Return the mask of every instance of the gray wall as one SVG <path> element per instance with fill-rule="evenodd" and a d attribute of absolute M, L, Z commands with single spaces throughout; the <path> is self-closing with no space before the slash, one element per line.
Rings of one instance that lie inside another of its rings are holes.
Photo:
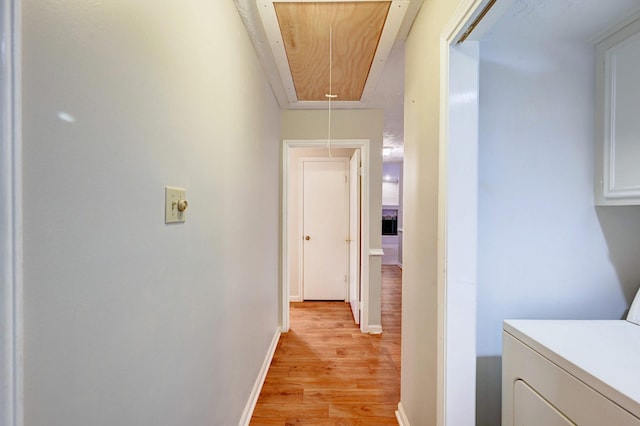
<path fill-rule="evenodd" d="M 279 111 L 233 2 L 163 2 L 119 0 L 96 2 L 34 0 L 23 3 L 24 277 L 25 425 L 174 425 L 237 424 L 278 325 Z M 185 224 L 164 225 L 164 185 L 184 186 L 190 203 Z"/>
<path fill-rule="evenodd" d="M 618 319 L 622 318 L 640 281 L 640 206 L 594 208 L 593 168 L 594 152 L 593 111 L 594 107 L 594 47 L 586 43 L 571 42 L 537 43 L 520 39 L 514 40 L 484 40 L 481 44 L 480 82 L 480 118 L 478 296 L 477 424 L 489 426 L 500 423 L 501 324 L 505 318 L 535 318 Z"/>
<path fill-rule="evenodd" d="M 383 178 L 383 202 L 384 204 L 384 182 L 387 178 L 392 182 L 397 182 L 398 198 L 398 205 L 389 205 L 389 208 L 396 209 L 398 215 L 397 219 L 398 235 L 382 235 L 382 247 L 385 253 L 382 260 L 383 265 L 401 265 L 402 241 L 402 162 L 383 162 L 382 174 Z M 385 205 L 383 204 L 383 211 Z"/>

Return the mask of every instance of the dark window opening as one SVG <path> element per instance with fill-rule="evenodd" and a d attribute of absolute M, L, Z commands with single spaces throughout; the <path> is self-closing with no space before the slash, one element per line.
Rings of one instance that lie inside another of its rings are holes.
<path fill-rule="evenodd" d="M 397 223 L 398 209 L 382 209 L 382 235 L 397 235 Z"/>

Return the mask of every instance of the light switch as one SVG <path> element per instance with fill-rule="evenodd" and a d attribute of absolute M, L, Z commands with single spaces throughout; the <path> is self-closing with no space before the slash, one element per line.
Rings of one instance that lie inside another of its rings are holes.
<path fill-rule="evenodd" d="M 186 189 L 167 186 L 165 188 L 165 223 L 172 223 L 185 222 L 186 218 L 186 214 L 185 212 L 188 206 L 188 202 L 186 199 Z"/>

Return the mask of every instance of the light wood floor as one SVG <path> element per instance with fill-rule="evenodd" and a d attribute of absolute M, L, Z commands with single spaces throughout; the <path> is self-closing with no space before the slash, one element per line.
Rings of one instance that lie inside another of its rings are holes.
<path fill-rule="evenodd" d="M 250 425 L 332 425 L 336 426 L 397 424 L 395 413 L 400 397 L 400 335 L 401 313 L 401 269 L 395 266 L 383 266 L 382 277 L 382 335 L 362 334 L 354 323 L 348 303 L 340 302 L 313 302 L 291 303 L 290 316 L 290 331 L 281 337 L 251 421 Z"/>

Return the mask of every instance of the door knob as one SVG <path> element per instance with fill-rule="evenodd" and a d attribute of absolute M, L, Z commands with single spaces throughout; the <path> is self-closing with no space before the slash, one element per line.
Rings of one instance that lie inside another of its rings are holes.
<path fill-rule="evenodd" d="M 308 235 L 306 235 L 305 238 L 305 240 L 308 240 L 306 241 L 310 240 L 310 236 Z"/>

